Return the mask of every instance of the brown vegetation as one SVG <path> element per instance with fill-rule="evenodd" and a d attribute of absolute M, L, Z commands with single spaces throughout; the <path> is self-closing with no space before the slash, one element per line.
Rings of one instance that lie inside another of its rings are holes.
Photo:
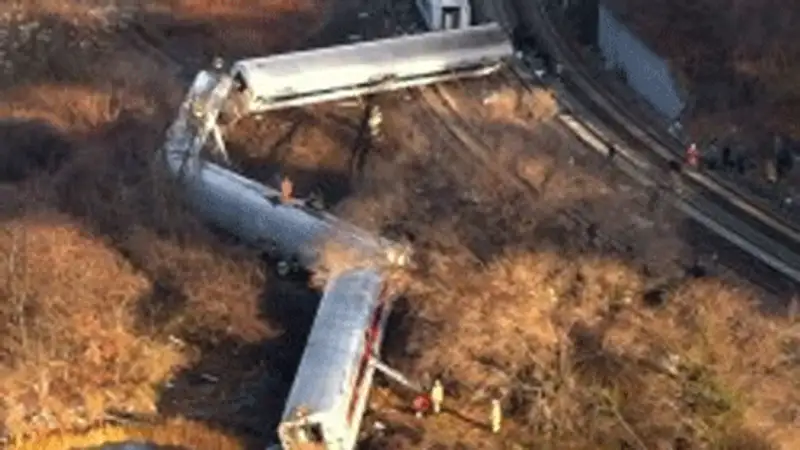
<path fill-rule="evenodd" d="M 797 323 L 783 318 L 764 318 L 759 312 L 760 291 L 712 277 L 694 279 L 674 263 L 688 260 L 680 238 L 682 218 L 662 205 L 660 215 L 647 214 L 639 199 L 620 185 L 603 187 L 602 166 L 554 172 L 546 183 L 534 183 L 539 193 L 528 199 L 508 181 L 487 175 L 486 165 L 476 173 L 442 143 L 418 138 L 403 143 L 417 150 L 390 161 L 383 171 L 376 166 L 368 194 L 346 208 L 351 211 L 382 211 L 397 226 L 414 235 L 424 263 L 412 279 L 406 315 L 387 344 L 391 361 L 424 380 L 442 376 L 450 394 L 448 406 L 452 412 L 419 425 L 391 411 L 409 404 L 383 392 L 376 395 L 376 419 L 390 422 L 396 431 L 391 437 L 377 440 L 373 448 L 432 448 L 462 444 L 469 448 L 791 448 L 798 441 L 797 378 L 800 372 L 795 349 L 798 342 Z M 501 127 L 478 119 L 483 137 L 495 142 L 492 157 L 513 168 L 525 163 L 547 172 L 559 167 L 559 151 L 545 122 L 520 135 L 507 118 Z M 600 234 L 631 245 L 621 249 L 562 219 L 572 205 L 579 206 L 585 217 L 598 225 Z M 489 399 L 500 395 L 510 420 L 500 437 L 487 433 Z M 384 115 L 388 123 L 422 115 L 411 107 Z M 656 226 L 636 230 L 636 215 L 656 219 Z"/>
<path fill-rule="evenodd" d="M 203 399 L 211 408 L 202 418 L 227 420 L 234 395 L 260 362 L 251 348 L 280 334 L 282 323 L 261 318 L 262 297 L 268 286 L 259 255 L 219 240 L 180 205 L 154 156 L 185 89 L 172 66 L 146 48 L 130 30 L 142 20 L 147 27 L 168 27 L 163 18 L 168 14 L 176 27 L 189 19 L 204 32 L 193 39 L 212 53 L 209 43 L 237 27 L 236 17 L 261 15 L 262 31 L 242 30 L 256 50 L 298 40 L 313 24 L 314 5 L 310 2 L 151 1 L 140 6 L 111 0 L 71 2 L 14 0 L 0 5 L 0 135 L 3 141 L 0 151 L 0 328 L 0 436 L 42 435 L 53 429 L 81 429 L 107 420 L 112 410 L 192 415 L 184 408 L 199 393 L 189 379 L 219 368 L 207 361 L 208 355 L 225 354 L 232 380 L 221 377 L 201 388 Z M 180 432 L 181 426 L 164 425 L 176 435 L 186 434 L 183 444 L 198 443 L 200 432 Z M 22 448 L 57 448 L 50 437 Z M 165 404 L 167 385 L 181 395 Z M 283 27 L 264 26 L 286 15 Z M 136 431 L 135 436 L 157 435 L 158 431 Z M 201 448 L 240 448 L 230 443 Z"/>
<path fill-rule="evenodd" d="M 111 443 L 122 442 L 139 443 L 146 442 L 159 447 L 152 450 L 187 449 L 241 450 L 245 447 L 237 440 L 203 424 L 179 419 L 173 419 L 160 424 L 136 426 L 104 426 L 95 428 L 85 432 L 57 432 L 46 436 L 36 441 L 20 445 L 16 450 L 59 450 L 79 448 L 89 448 L 101 450 L 98 446 L 104 443 Z"/>

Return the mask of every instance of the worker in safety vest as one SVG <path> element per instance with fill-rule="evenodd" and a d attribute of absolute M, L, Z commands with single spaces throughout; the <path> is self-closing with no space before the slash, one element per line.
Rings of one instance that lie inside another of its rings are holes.
<path fill-rule="evenodd" d="M 686 151 L 686 163 L 693 168 L 698 168 L 699 164 L 700 157 L 699 152 L 695 143 L 689 145 Z"/>
<path fill-rule="evenodd" d="M 413 401 L 412 406 L 415 412 L 416 418 L 421 418 L 430 410 L 431 406 L 431 400 L 427 394 L 420 394 L 415 397 Z"/>
<path fill-rule="evenodd" d="M 291 201 L 293 197 L 293 184 L 288 177 L 283 177 L 281 184 L 281 203 L 287 203 Z"/>
<path fill-rule="evenodd" d="M 435 381 L 431 390 L 431 395 L 430 395 L 433 406 L 433 410 L 434 414 L 440 414 L 442 405 L 444 398 L 444 389 L 442 384 L 439 379 L 435 380 Z"/>
<path fill-rule="evenodd" d="M 491 411 L 490 415 L 491 429 L 492 433 L 497 434 L 499 433 L 501 428 L 502 422 L 502 410 L 501 405 L 499 399 L 493 399 L 491 405 Z"/>

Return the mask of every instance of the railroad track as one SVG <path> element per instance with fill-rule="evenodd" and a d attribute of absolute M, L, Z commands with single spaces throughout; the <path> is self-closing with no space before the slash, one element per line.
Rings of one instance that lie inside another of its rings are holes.
<path fill-rule="evenodd" d="M 594 85 L 603 98 L 628 120 L 635 125 L 658 144 L 657 151 L 681 160 L 684 156 L 686 144 L 665 130 L 665 125 L 653 125 L 659 121 L 656 113 L 640 99 L 635 98 L 636 94 L 628 88 L 615 81 L 593 61 L 586 61 L 592 58 L 574 42 L 570 39 L 562 39 L 559 43 L 575 58 L 574 62 L 578 64 L 586 79 Z M 734 195 L 745 199 L 753 207 L 783 227 L 790 229 L 795 233 L 800 233 L 800 228 L 787 218 L 787 214 L 778 212 L 775 207 L 778 201 L 762 187 L 744 179 L 732 180 L 716 171 L 709 170 L 701 172 L 692 172 L 687 175 L 697 178 L 699 182 L 725 195 Z M 545 15 L 552 31 L 569 26 L 561 16 L 551 13 Z"/>
<path fill-rule="evenodd" d="M 531 18 L 530 25 L 539 32 L 571 69 L 569 76 L 564 80 L 574 89 L 578 89 L 583 98 L 592 102 L 599 108 L 597 112 L 616 123 L 615 131 L 624 132 L 627 136 L 647 145 L 652 152 L 664 161 L 682 159 L 682 145 L 673 137 L 664 131 L 659 130 L 611 93 L 605 85 L 601 83 L 583 61 L 582 57 L 571 43 L 561 38 L 554 24 L 540 7 L 524 9 L 530 14 L 525 14 L 519 6 L 519 0 L 509 0 L 516 5 L 517 14 Z M 728 181 L 710 172 L 702 172 L 691 170 L 684 173 L 686 178 L 717 196 L 724 198 L 734 206 L 749 213 L 771 227 L 796 240 L 800 240 L 800 229 L 775 212 L 773 208 L 759 197 L 743 195 L 738 187 L 733 185 Z M 540 6 L 541 1 L 535 3 Z"/>
<path fill-rule="evenodd" d="M 562 42 L 552 23 L 547 20 L 538 2 L 533 7 L 523 8 L 518 0 L 511 0 L 503 4 L 506 23 L 519 23 L 535 33 L 547 51 L 563 63 L 566 70 L 562 86 L 556 87 L 562 100 L 580 116 L 580 121 L 593 132 L 599 141 L 619 144 L 629 161 L 664 189 L 672 189 L 658 178 L 658 174 L 666 172 L 669 163 L 675 160 L 675 154 L 647 130 L 638 125 L 613 98 L 608 97 L 568 45 Z M 673 197 L 686 208 L 692 208 L 696 220 L 793 281 L 800 282 L 800 233 L 775 214 L 736 192 L 730 190 L 700 172 L 687 171 L 678 176 L 682 193 Z"/>

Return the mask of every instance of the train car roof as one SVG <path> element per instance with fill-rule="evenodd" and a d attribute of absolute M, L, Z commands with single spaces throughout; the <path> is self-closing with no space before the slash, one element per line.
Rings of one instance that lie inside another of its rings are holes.
<path fill-rule="evenodd" d="M 196 179 L 186 180 L 185 187 L 190 201 L 198 213 L 207 220 L 235 235 L 242 240 L 265 250 L 273 247 L 285 257 L 291 256 L 298 259 L 302 265 L 310 266 L 316 262 L 318 249 L 331 233 L 333 227 L 331 223 L 312 215 L 301 209 L 280 203 L 280 194 L 276 191 L 215 164 L 205 163 Z"/>
<path fill-rule="evenodd" d="M 358 357 L 363 349 L 365 333 L 382 291 L 383 277 L 375 268 L 359 268 L 345 272 L 330 280 L 327 284 L 284 410 L 284 420 L 292 420 L 295 407 L 304 407 L 310 414 L 334 412 L 342 412 L 344 399 L 341 393 L 351 380 L 358 363 Z"/>
<path fill-rule="evenodd" d="M 239 61 L 232 68 L 233 74 L 240 74 L 250 89 L 257 95 L 265 96 L 298 94 L 347 87 L 389 74 L 400 77 L 419 76 L 451 67 L 474 64 L 479 60 L 497 61 L 512 54 L 513 50 L 505 32 L 499 25 L 493 23 L 461 29 L 431 32 L 373 41 L 276 55 Z"/>

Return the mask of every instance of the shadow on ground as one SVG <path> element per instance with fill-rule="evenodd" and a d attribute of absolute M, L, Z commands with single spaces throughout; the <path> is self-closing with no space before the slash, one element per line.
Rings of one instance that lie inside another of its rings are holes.
<path fill-rule="evenodd" d="M 53 174 L 72 156 L 74 144 L 65 136 L 45 121 L 35 120 L 18 120 L 13 119 L 0 121 L 0 140 L 3 144 L 0 148 L 0 183 L 13 183 L 22 181 L 30 176 L 39 173 Z"/>
<path fill-rule="evenodd" d="M 182 416 L 205 421 L 253 438 L 253 445 L 260 446 L 273 441 L 285 398 L 290 388 L 318 302 L 319 294 L 304 285 L 303 280 L 282 280 L 268 268 L 269 272 L 266 283 L 269 288 L 263 293 L 262 314 L 270 323 L 281 323 L 283 328 L 277 337 L 261 342 L 243 343 L 229 337 L 199 330 L 195 335 L 187 337 L 188 343 L 202 350 L 202 357 L 191 367 L 178 373 L 169 387 L 162 391 L 159 409 L 163 414 Z"/>

